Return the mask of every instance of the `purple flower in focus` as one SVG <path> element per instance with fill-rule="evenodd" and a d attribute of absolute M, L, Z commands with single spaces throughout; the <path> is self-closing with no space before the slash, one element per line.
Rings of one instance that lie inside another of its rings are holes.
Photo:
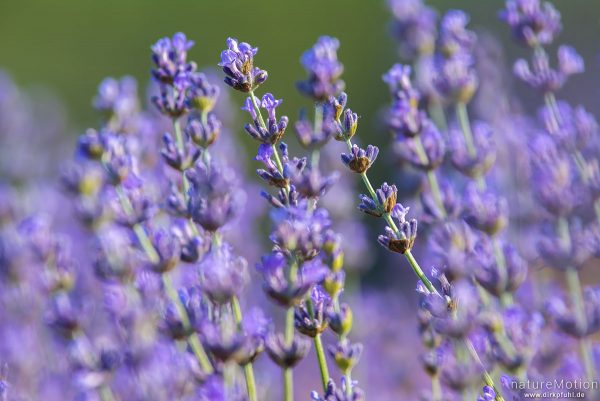
<path fill-rule="evenodd" d="M 380 217 L 385 213 L 392 213 L 396 205 L 397 199 L 397 189 L 395 185 L 388 185 L 387 183 L 383 183 L 381 187 L 375 191 L 377 199 L 375 202 L 370 196 L 363 194 L 359 195 L 360 202 L 358 209 L 368 214 L 376 217 Z"/>
<path fill-rule="evenodd" d="M 275 144 L 281 140 L 289 121 L 287 116 L 282 116 L 278 122 L 275 110 L 282 103 L 282 99 L 276 100 L 271 93 L 267 93 L 261 98 L 260 107 L 267 110 L 268 116 L 266 123 L 266 129 L 263 125 L 262 117 L 258 115 L 255 109 L 251 98 L 246 98 L 245 105 L 242 109 L 249 112 L 253 120 L 253 124 L 246 124 L 244 128 L 249 133 L 251 137 L 265 144 Z"/>
<path fill-rule="evenodd" d="M 258 53 L 258 48 L 254 48 L 249 44 L 245 42 L 238 42 L 238 40 L 233 38 L 227 38 L 227 49 L 221 52 L 221 60 L 218 65 L 222 67 L 223 71 L 226 75 L 224 82 L 228 85 L 237 90 L 244 92 L 248 92 L 252 91 L 261 84 L 266 81 L 268 75 L 266 71 L 254 66 L 254 56 Z"/>
<path fill-rule="evenodd" d="M 398 232 L 388 226 L 385 227 L 385 234 L 378 236 L 378 242 L 390 251 L 401 253 L 403 254 L 412 249 L 417 235 L 417 219 L 406 220 L 406 216 L 409 210 L 400 204 L 396 204 L 390 214 L 390 216 L 397 226 Z"/>
<path fill-rule="evenodd" d="M 376 146 L 368 145 L 366 150 L 362 149 L 355 144 L 352 147 L 351 154 L 342 153 L 341 156 L 342 162 L 351 170 L 357 173 L 364 173 L 369 169 L 376 159 L 379 152 L 379 150 Z"/>
<path fill-rule="evenodd" d="M 188 40 L 184 33 L 175 33 L 171 39 L 167 37 L 160 39 L 151 47 L 152 51 L 152 57 L 155 67 L 152 71 L 152 75 L 157 81 L 171 85 L 178 76 L 186 76 L 197 68 L 195 63 L 187 63 L 187 52 L 194 45 L 194 41 Z"/>

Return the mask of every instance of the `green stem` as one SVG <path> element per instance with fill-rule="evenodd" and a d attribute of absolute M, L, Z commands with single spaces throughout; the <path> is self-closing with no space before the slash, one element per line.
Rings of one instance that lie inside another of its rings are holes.
<path fill-rule="evenodd" d="M 431 379 L 432 389 L 432 401 L 442 401 L 442 389 L 440 381 L 438 375 L 434 375 Z"/>
<path fill-rule="evenodd" d="M 291 368 L 285 368 L 283 372 L 284 378 L 284 401 L 293 401 L 293 373 Z"/>
<path fill-rule="evenodd" d="M 566 269 L 566 278 L 569 291 L 575 311 L 577 324 L 581 329 L 585 330 L 588 324 L 585 312 L 585 307 L 581 284 L 578 272 L 573 268 Z M 579 339 L 579 345 L 581 356 L 584 364 L 587 380 L 593 380 L 595 372 L 594 365 L 592 358 L 592 352 L 589 340 L 584 337 Z"/>
<path fill-rule="evenodd" d="M 253 365 L 250 361 L 250 363 L 244 365 L 244 373 L 245 377 L 248 396 L 250 401 L 257 401 L 257 395 L 256 388 L 255 377 L 253 369 Z M 242 313 L 238 298 L 234 296 L 231 302 L 234 316 L 236 324 L 240 330 L 242 321 L 243 318 Z"/>
<path fill-rule="evenodd" d="M 440 186 L 436 175 L 433 170 L 427 170 L 427 177 L 429 184 L 431 190 L 435 201 L 439 209 L 442 213 L 442 217 L 446 218 L 446 211 L 443 202 L 443 198 L 441 194 Z M 429 163 L 429 159 L 423 145 L 421 138 L 418 136 L 414 138 L 414 140 L 416 146 L 415 150 L 422 164 L 426 165 Z"/>
<path fill-rule="evenodd" d="M 314 337 L 314 343 L 319 365 L 320 372 L 323 390 L 326 391 L 329 378 L 329 373 L 325 354 L 320 333 Z"/>
<path fill-rule="evenodd" d="M 498 388 L 495 386 L 494 381 L 491 376 L 488 372 L 480 358 L 471 341 L 467 337 L 464 341 L 467 348 L 472 357 L 480 367 L 483 373 L 485 383 L 494 389 L 496 393 L 496 401 L 505 401 L 501 394 Z"/>
<path fill-rule="evenodd" d="M 469 117 L 468 113 L 467 106 L 464 102 L 458 102 L 455 107 L 456 114 L 460 125 L 462 134 L 465 141 L 465 145 L 468 153 L 470 157 L 475 158 L 477 157 L 477 152 L 472 131 Z M 484 178 L 480 176 L 476 178 L 476 183 L 480 189 L 486 189 L 486 184 Z"/>
<path fill-rule="evenodd" d="M 187 312 L 176 291 L 168 274 L 162 274 L 162 279 L 166 294 L 172 303 L 173 302 L 178 311 L 183 324 L 187 330 L 190 326 L 190 321 Z M 134 224 L 133 230 L 138 240 L 150 261 L 157 264 L 160 258 L 145 230 L 140 224 Z M 205 372 L 210 374 L 214 371 L 211 363 L 196 334 L 192 334 L 187 340 L 198 361 Z M 132 205 L 120 186 L 117 186 L 116 189 L 121 205 L 125 213 L 130 217 L 133 213 Z"/>
<path fill-rule="evenodd" d="M 431 282 L 426 276 L 418 263 L 409 250 L 404 254 L 414 272 L 430 292 L 437 294 L 439 294 Z M 378 200 L 374 189 L 365 171 L 360 175 L 373 201 L 378 204 Z M 389 213 L 383 213 L 382 216 L 388 225 L 394 232 L 396 235 L 401 236 L 402 234 L 394 222 Z M 352 150 L 352 144 L 349 138 L 346 142 L 348 149 Z"/>

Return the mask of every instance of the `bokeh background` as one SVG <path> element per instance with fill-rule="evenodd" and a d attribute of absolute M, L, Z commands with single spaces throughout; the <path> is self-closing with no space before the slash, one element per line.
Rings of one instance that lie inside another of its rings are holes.
<path fill-rule="evenodd" d="M 149 46 L 158 38 L 181 30 L 198 43 L 190 55 L 201 66 L 216 66 L 227 36 L 239 37 L 260 48 L 259 63 L 271 73 L 266 89 L 285 99 L 282 109 L 288 115 L 295 116 L 299 107 L 308 104 L 294 89 L 294 82 L 304 76 L 298 57 L 322 34 L 337 36 L 342 44 L 339 55 L 345 66 L 344 76 L 353 107 L 362 117 L 362 136 L 367 127 L 377 131 L 377 112 L 388 100 L 388 93 L 380 77 L 397 59 L 395 47 L 388 33 L 389 16 L 384 0 L 313 0 L 293 1 L 271 0 L 250 1 L 242 0 L 179 0 L 165 1 L 143 0 L 61 0 L 57 1 L 35 0 L 16 1 L 0 0 L 0 68 L 6 69 L 21 86 L 43 85 L 65 101 L 71 135 L 98 122 L 91 106 L 91 99 L 100 80 L 106 76 L 133 75 L 140 83 L 149 80 L 150 53 Z M 573 44 L 587 61 L 586 73 L 573 78 L 561 94 L 568 100 L 584 104 L 592 111 L 597 110 L 600 91 L 596 78 L 599 72 L 600 0 L 559 0 L 554 2 L 562 14 L 564 29 L 559 42 Z M 427 2 L 441 12 L 451 8 L 465 9 L 472 17 L 472 29 L 493 33 L 502 43 L 507 55 L 506 66 L 509 70 L 514 58 L 526 54 L 510 40 L 509 29 L 498 20 L 496 11 L 504 5 L 502 0 L 436 0 Z M 379 132 L 372 132 L 373 142 L 381 144 L 388 138 Z M 526 103 L 529 98 L 524 90 L 519 93 Z"/>

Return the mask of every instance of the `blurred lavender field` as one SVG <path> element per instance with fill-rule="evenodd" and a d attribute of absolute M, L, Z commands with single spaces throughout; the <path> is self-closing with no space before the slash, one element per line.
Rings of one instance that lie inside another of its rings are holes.
<path fill-rule="evenodd" d="M 600 332 L 600 168 L 596 78 L 598 50 L 586 39 L 573 46 L 564 39 L 597 27 L 570 25 L 559 11 L 568 4 L 529 0 L 498 1 L 489 26 L 473 25 L 478 8 L 439 10 L 421 0 L 391 0 L 368 6 L 381 15 L 381 45 L 366 46 L 390 60 L 379 64 L 353 54 L 353 40 L 344 41 L 349 24 L 332 24 L 332 32 L 305 32 L 309 47 L 279 62 L 269 47 L 233 27 L 229 38 L 178 33 L 137 43 L 146 77 L 110 77 L 84 85 L 97 88 L 88 107 L 67 107 L 52 90 L 18 84 L 8 70 L 0 70 L 0 400 L 56 400 L 333 401 L 585 399 L 599 400 Z M 98 121 L 73 138 L 73 126 Z M 569 16 L 580 13 L 579 2 L 572 2 Z"/>

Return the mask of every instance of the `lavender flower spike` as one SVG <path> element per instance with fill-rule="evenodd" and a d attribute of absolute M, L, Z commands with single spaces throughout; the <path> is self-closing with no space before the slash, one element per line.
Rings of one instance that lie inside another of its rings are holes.
<path fill-rule="evenodd" d="M 513 35 L 519 43 L 531 47 L 550 44 L 562 29 L 560 13 L 554 7 L 551 3 L 538 0 L 507 0 L 505 9 L 501 11 L 500 18 L 506 22 L 512 30 Z"/>
<path fill-rule="evenodd" d="M 344 82 L 339 78 L 343 72 L 343 65 L 337 60 L 337 50 L 340 44 L 338 39 L 327 36 L 321 36 L 314 46 L 302 55 L 301 62 L 309 76 L 305 81 L 298 82 L 297 86 L 300 92 L 318 101 L 323 101 L 332 96 L 337 96 L 344 88 Z"/>
<path fill-rule="evenodd" d="M 359 205 L 358 209 L 368 214 L 376 217 L 380 217 L 385 213 L 391 213 L 396 205 L 397 197 L 397 187 L 394 185 L 388 185 L 386 182 L 381 187 L 375 191 L 377 202 L 376 202 L 369 196 L 362 194 L 359 197 L 361 201 Z"/>
<path fill-rule="evenodd" d="M 388 226 L 385 227 L 385 234 L 378 236 L 378 242 L 385 247 L 391 251 L 403 254 L 412 249 L 417 233 L 417 223 L 416 219 L 406 220 L 406 215 L 409 211 L 409 207 L 404 208 L 401 204 L 397 204 L 392 211 L 391 214 L 392 219 L 397 222 L 398 230 L 397 234 L 393 229 Z"/>
<path fill-rule="evenodd" d="M 253 65 L 253 57 L 258 53 L 258 48 L 254 48 L 249 44 L 245 42 L 238 43 L 238 39 L 228 38 L 227 43 L 228 48 L 221 53 L 221 62 L 217 65 L 221 66 L 226 76 L 223 82 L 235 89 L 244 92 L 249 92 L 253 90 L 261 84 L 265 82 L 268 76 L 267 71 L 261 69 Z"/>
<path fill-rule="evenodd" d="M 350 154 L 342 153 L 341 156 L 342 162 L 353 171 L 357 173 L 361 173 L 365 172 L 369 169 L 376 159 L 379 152 L 378 147 L 370 145 L 368 145 L 366 150 L 362 149 L 355 144 L 352 147 L 352 153 Z"/>

